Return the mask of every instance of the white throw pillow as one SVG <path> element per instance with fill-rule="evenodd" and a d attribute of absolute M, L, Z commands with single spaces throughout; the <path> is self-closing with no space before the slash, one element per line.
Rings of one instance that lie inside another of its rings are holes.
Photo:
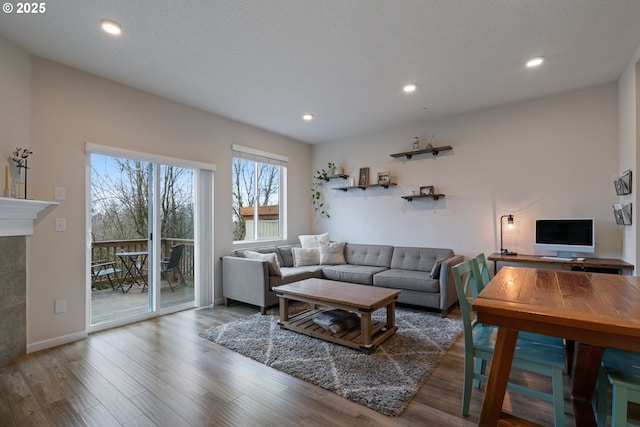
<path fill-rule="evenodd" d="M 268 262 L 270 276 L 271 275 L 282 277 L 282 273 L 280 269 L 280 266 L 275 253 L 262 253 L 246 250 L 244 253 L 245 258 L 259 260 Z"/>
<path fill-rule="evenodd" d="M 335 242 L 329 243 L 321 242 L 319 247 L 320 257 L 320 265 L 333 265 L 346 264 L 346 261 L 344 253 L 345 242 Z"/>
<path fill-rule="evenodd" d="M 318 248 L 320 242 L 329 242 L 329 236 L 327 232 L 323 234 L 313 235 L 300 235 L 299 238 L 302 248 L 306 249 L 309 248 Z"/>
<path fill-rule="evenodd" d="M 297 267 L 311 265 L 320 265 L 320 255 L 319 248 L 299 248 L 293 247 L 292 251 L 294 263 L 294 267 Z"/>

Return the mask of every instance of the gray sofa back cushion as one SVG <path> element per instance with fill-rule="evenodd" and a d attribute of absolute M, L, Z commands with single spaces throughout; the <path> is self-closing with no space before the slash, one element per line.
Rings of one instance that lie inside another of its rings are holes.
<path fill-rule="evenodd" d="M 380 245 L 354 244 L 347 243 L 345 246 L 345 254 L 346 262 L 349 264 L 384 267 L 388 268 L 390 267 L 394 246 Z"/>
<path fill-rule="evenodd" d="M 299 248 L 302 246 L 299 244 L 294 244 L 288 245 L 279 246 L 278 249 L 282 258 L 283 262 L 282 266 L 287 267 L 294 267 L 294 260 L 292 252 L 292 248 L 297 247 L 295 248 Z"/>
<path fill-rule="evenodd" d="M 398 269 L 430 272 L 437 259 L 446 258 L 455 255 L 452 249 L 433 248 L 399 247 L 394 248 L 391 263 L 391 269 Z"/>

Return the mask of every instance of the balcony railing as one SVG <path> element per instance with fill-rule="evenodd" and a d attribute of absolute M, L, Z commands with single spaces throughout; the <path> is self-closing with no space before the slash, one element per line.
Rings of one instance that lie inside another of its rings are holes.
<path fill-rule="evenodd" d="M 107 262 L 115 262 L 116 268 L 124 269 L 121 258 L 117 256 L 117 253 L 124 252 L 148 252 L 148 241 L 145 239 L 136 239 L 134 240 L 102 241 L 97 241 L 92 244 L 91 262 L 100 260 Z M 194 276 L 194 244 L 193 240 L 183 239 L 168 238 L 161 240 L 161 258 L 169 257 L 170 253 L 172 247 L 178 244 L 184 244 L 185 246 L 182 257 L 180 261 L 180 269 L 184 277 L 188 281 L 192 281 Z M 106 277 L 93 283 L 92 286 L 108 285 L 108 281 Z M 146 262 L 141 268 L 147 270 Z"/>

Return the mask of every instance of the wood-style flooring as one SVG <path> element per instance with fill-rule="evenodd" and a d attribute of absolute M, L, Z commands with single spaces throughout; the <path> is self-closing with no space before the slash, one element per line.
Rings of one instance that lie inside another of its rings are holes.
<path fill-rule="evenodd" d="M 198 331 L 257 312 L 255 307 L 234 303 L 230 308 L 220 306 L 190 310 L 90 335 L 87 339 L 25 356 L 0 369 L 0 426 L 276 426 L 471 426 L 477 423 L 483 390 L 473 392 L 470 416 L 460 416 L 464 346 L 461 336 L 400 417 L 390 418 L 315 386 L 244 357 L 199 337 Z M 544 425 L 553 425 L 551 404 L 507 393 L 504 409 Z M 574 425 L 567 393 L 566 426 Z M 538 379 L 520 375 L 520 380 L 547 386 Z M 451 316 L 460 316 L 456 310 Z"/>

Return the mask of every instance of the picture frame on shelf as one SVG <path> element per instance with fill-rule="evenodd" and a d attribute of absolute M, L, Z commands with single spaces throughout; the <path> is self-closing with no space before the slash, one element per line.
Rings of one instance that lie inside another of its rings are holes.
<path fill-rule="evenodd" d="M 421 186 L 420 189 L 420 195 L 427 196 L 432 196 L 434 193 L 434 186 Z"/>
<path fill-rule="evenodd" d="M 358 185 L 361 186 L 367 186 L 369 183 L 369 167 L 363 167 L 365 168 L 360 168 L 359 173 Z"/>
<path fill-rule="evenodd" d="M 377 175 L 377 183 L 380 185 L 388 185 L 390 182 L 390 172 L 386 171 L 384 172 L 378 172 Z"/>
<path fill-rule="evenodd" d="M 619 177 L 614 180 L 614 184 L 616 191 L 616 195 L 624 195 L 631 194 L 632 190 L 632 174 L 631 170 L 626 170 L 628 171 L 623 172 L 620 177 Z"/>

